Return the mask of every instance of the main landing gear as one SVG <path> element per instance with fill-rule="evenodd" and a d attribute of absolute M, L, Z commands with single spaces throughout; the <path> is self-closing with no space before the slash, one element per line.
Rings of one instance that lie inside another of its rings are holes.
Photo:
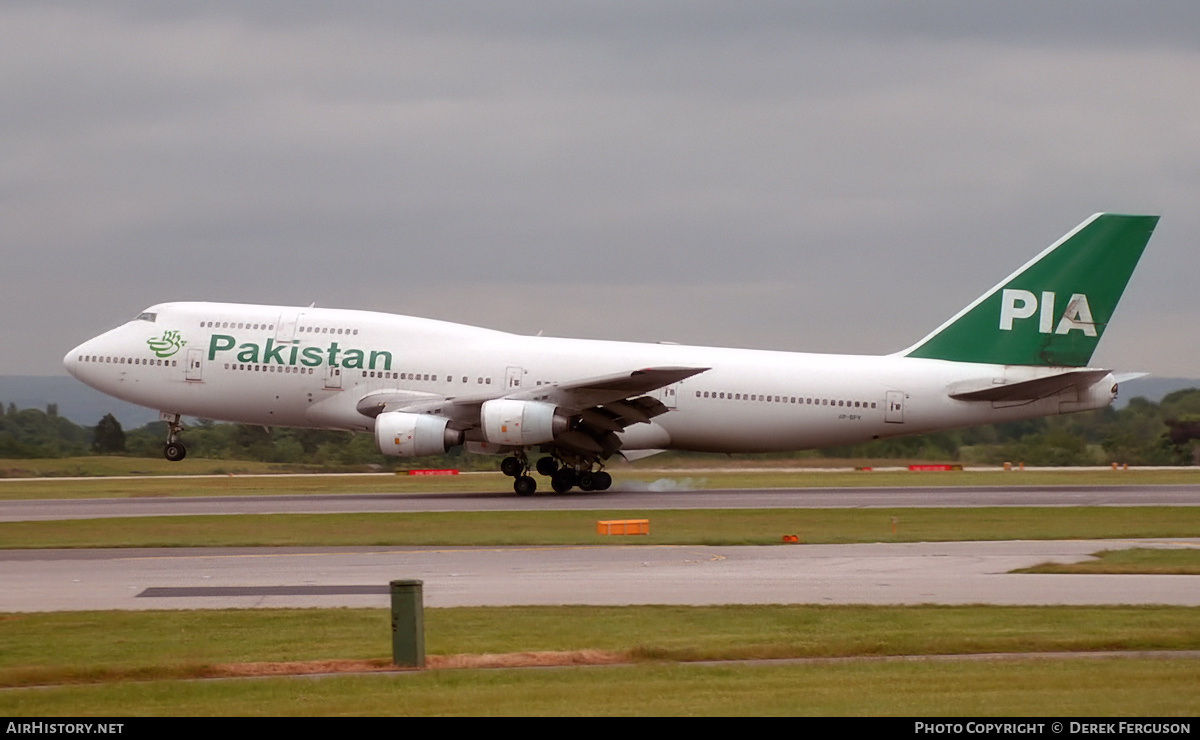
<path fill-rule="evenodd" d="M 527 474 L 529 467 L 526 454 L 522 451 L 515 455 L 504 458 L 501 463 L 501 470 L 504 474 L 514 478 L 514 490 L 520 496 L 526 496 L 534 494 L 537 488 L 536 480 Z"/>
<path fill-rule="evenodd" d="M 559 460 L 554 457 L 547 456 L 538 459 L 535 466 L 536 472 L 551 479 L 551 488 L 557 493 L 563 494 L 576 487 L 584 491 L 605 491 L 612 485 L 612 476 L 603 470 L 593 471 L 594 461 L 579 461 L 575 467 L 561 466 Z M 501 463 L 501 470 L 504 474 L 514 478 L 514 489 L 517 494 L 523 496 L 531 495 L 537 491 L 537 481 L 528 474 L 529 466 L 527 455 L 522 451 L 514 455 L 504 458 Z"/>
<path fill-rule="evenodd" d="M 168 461 L 175 462 L 181 461 L 186 455 L 186 449 L 184 445 L 178 441 L 178 435 L 184 429 L 180 421 L 180 415 L 176 414 L 171 421 L 168 422 L 168 433 L 167 442 L 164 447 L 164 456 Z"/>
<path fill-rule="evenodd" d="M 581 490 L 586 492 L 607 490 L 612 484 L 612 476 L 603 470 L 597 471 L 584 470 L 580 471 L 565 467 L 558 470 L 551 479 L 552 486 L 556 492 L 565 493 L 576 486 Z"/>

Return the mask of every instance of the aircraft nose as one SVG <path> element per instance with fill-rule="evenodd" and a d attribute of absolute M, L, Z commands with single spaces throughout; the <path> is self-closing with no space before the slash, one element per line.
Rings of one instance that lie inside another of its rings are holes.
<path fill-rule="evenodd" d="M 63 362 L 64 368 L 74 377 L 78 378 L 78 369 L 83 353 L 83 344 L 69 351 L 64 357 Z"/>

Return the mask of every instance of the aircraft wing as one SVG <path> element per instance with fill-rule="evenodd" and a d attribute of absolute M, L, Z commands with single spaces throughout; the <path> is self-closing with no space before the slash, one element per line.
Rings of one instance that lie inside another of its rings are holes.
<path fill-rule="evenodd" d="M 705 371 L 710 368 L 668 367 L 641 369 L 585 379 L 525 388 L 506 394 L 505 398 L 520 400 L 545 400 L 577 413 L 590 408 L 633 398 L 672 384 Z"/>
<path fill-rule="evenodd" d="M 438 414 L 450 418 L 454 427 L 466 430 L 480 425 L 480 407 L 486 402 L 499 399 L 538 401 L 554 404 L 573 417 L 571 429 L 555 438 L 555 444 L 586 453 L 610 455 L 620 449 L 620 440 L 615 434 L 634 424 L 644 423 L 670 410 L 661 400 L 645 394 L 703 372 L 709 368 L 677 367 L 654 367 L 582 379 L 523 388 L 501 395 L 466 394 L 459 397 L 398 390 L 381 390 L 366 394 L 357 405 L 359 413 L 374 417 L 386 411 Z"/>
<path fill-rule="evenodd" d="M 706 371 L 710 368 L 679 367 L 654 367 L 560 383 L 525 388 L 504 397 L 519 400 L 537 400 L 551 403 L 574 415 L 571 429 L 554 439 L 556 445 L 584 453 L 610 455 L 620 450 L 621 442 L 617 434 L 633 424 L 647 423 L 653 418 L 670 410 L 662 401 L 646 394 Z"/>

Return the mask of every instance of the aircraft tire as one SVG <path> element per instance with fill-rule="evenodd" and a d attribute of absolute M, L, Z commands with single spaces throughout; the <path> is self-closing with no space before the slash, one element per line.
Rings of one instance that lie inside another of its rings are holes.
<path fill-rule="evenodd" d="M 186 449 L 183 444 L 176 442 L 171 442 L 164 445 L 164 456 L 168 461 L 175 462 L 183 460 L 186 455 Z"/>
<path fill-rule="evenodd" d="M 515 478 L 514 483 L 514 490 L 520 496 L 529 496 L 536 492 L 537 485 L 536 480 L 529 476 L 522 475 Z"/>
<path fill-rule="evenodd" d="M 538 473 L 544 476 L 551 477 L 558 471 L 558 462 L 552 457 L 542 457 L 537 460 L 536 465 L 536 469 Z"/>
<path fill-rule="evenodd" d="M 514 456 L 508 456 L 503 459 L 500 466 L 501 470 L 505 475 L 516 478 L 521 476 L 524 467 L 519 459 Z"/>
<path fill-rule="evenodd" d="M 579 474 L 577 482 L 580 489 L 586 492 L 595 490 L 595 475 L 589 472 Z"/>
<path fill-rule="evenodd" d="M 551 484 L 553 489 L 556 493 L 563 494 L 568 493 L 575 483 L 573 471 L 568 468 L 560 468 L 551 478 Z"/>
<path fill-rule="evenodd" d="M 594 474 L 593 478 L 594 478 L 593 488 L 597 491 L 603 491 L 609 489 L 612 483 L 612 476 L 603 470 Z"/>

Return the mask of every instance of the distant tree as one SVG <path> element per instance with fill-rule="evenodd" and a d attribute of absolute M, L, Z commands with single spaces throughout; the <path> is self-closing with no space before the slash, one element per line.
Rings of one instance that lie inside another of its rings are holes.
<path fill-rule="evenodd" d="M 46 408 L 46 415 L 51 418 L 56 418 L 58 415 L 58 405 L 55 403 L 49 403 Z"/>
<path fill-rule="evenodd" d="M 1200 415 L 1192 414 L 1182 414 L 1180 418 L 1168 418 L 1164 421 L 1169 430 L 1164 434 L 1164 442 L 1169 444 L 1175 452 L 1177 461 L 1186 464 L 1200 464 L 1200 444 L 1195 443 L 1200 440 Z"/>
<path fill-rule="evenodd" d="M 1164 420 L 1168 428 L 1166 435 L 1172 444 L 1182 447 L 1186 446 L 1190 441 L 1200 439 L 1200 418 L 1185 414 L 1182 419 L 1170 418 Z"/>
<path fill-rule="evenodd" d="M 94 435 L 93 449 L 100 454 L 108 454 L 120 452 L 124 452 L 126 448 L 125 434 L 120 424 L 111 413 L 105 415 L 99 422 L 95 428 Z"/>
<path fill-rule="evenodd" d="M 273 449 L 273 442 L 270 432 L 262 426 L 239 424 L 234 426 L 231 450 L 236 459 L 262 460 L 270 459 Z"/>

